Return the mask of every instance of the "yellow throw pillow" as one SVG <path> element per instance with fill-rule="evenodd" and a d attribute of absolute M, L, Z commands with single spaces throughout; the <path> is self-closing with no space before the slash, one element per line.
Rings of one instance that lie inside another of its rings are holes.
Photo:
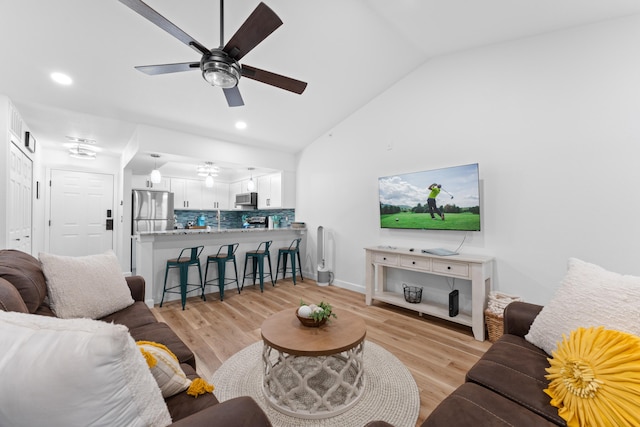
<path fill-rule="evenodd" d="M 550 382 L 548 388 L 543 391 L 551 397 L 551 405 L 557 407 L 559 416 L 566 420 L 568 427 L 589 426 L 607 427 L 640 426 L 640 411 L 637 406 L 640 401 L 640 337 L 631 334 L 599 327 L 577 328 L 569 336 L 563 335 L 563 340 L 552 354 L 553 358 L 548 359 L 550 363 L 546 377 Z"/>
<path fill-rule="evenodd" d="M 169 397 L 186 390 L 189 395 L 196 397 L 199 395 L 212 392 L 214 387 L 199 377 L 193 381 L 187 378 L 176 356 L 165 346 L 158 343 L 147 341 L 138 341 L 137 344 L 149 367 L 151 372 L 157 383 L 161 391 L 164 398 Z"/>

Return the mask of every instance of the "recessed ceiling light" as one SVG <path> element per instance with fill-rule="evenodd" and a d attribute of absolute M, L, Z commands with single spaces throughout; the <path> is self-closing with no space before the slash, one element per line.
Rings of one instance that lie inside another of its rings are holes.
<path fill-rule="evenodd" d="M 247 127 L 247 123 L 243 121 L 239 121 L 235 123 L 235 127 L 240 130 L 248 128 Z"/>
<path fill-rule="evenodd" d="M 73 81 L 72 80 L 68 75 L 58 72 L 54 72 L 49 76 L 57 83 L 63 85 L 71 85 Z"/>

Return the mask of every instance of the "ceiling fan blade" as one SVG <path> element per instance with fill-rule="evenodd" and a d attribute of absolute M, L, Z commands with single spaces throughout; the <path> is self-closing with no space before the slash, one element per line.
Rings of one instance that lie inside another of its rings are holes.
<path fill-rule="evenodd" d="M 277 15 L 268 6 L 261 2 L 227 43 L 223 49 L 227 54 L 236 60 L 239 60 L 261 42 L 283 23 Z"/>
<path fill-rule="evenodd" d="M 185 63 L 162 64 L 158 65 L 136 66 L 134 68 L 144 73 L 149 75 L 153 75 L 173 73 L 193 70 L 196 69 L 200 69 L 200 63 L 187 62 Z"/>
<path fill-rule="evenodd" d="M 238 87 L 236 86 L 232 88 L 224 88 L 223 90 L 229 107 L 234 107 L 243 106 L 244 104 L 243 100 Z"/>
<path fill-rule="evenodd" d="M 242 76 L 286 90 L 299 94 L 303 93 L 307 86 L 306 82 L 301 81 L 260 69 L 242 64 Z"/>
<path fill-rule="evenodd" d="M 171 22 L 141 0 L 119 0 L 120 2 L 161 28 L 182 42 L 200 53 L 205 54 L 209 52 L 209 50 Z"/>

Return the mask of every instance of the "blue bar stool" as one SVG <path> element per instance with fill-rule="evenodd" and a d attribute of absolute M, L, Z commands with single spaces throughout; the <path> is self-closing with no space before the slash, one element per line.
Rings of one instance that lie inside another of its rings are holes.
<path fill-rule="evenodd" d="M 264 259 L 267 259 L 269 267 L 269 274 L 273 286 L 276 286 L 273 278 L 272 271 L 269 249 L 273 241 L 266 241 L 260 243 L 257 249 L 246 253 L 244 270 L 243 275 L 243 283 L 241 289 L 244 287 L 244 282 L 246 278 L 252 278 L 254 286 L 256 282 L 256 270 L 258 269 L 261 293 L 263 292 L 264 286 Z M 252 262 L 252 274 L 247 275 L 246 270 L 250 259 Z"/>
<path fill-rule="evenodd" d="M 201 298 L 204 298 L 204 288 L 202 280 L 201 267 L 199 257 L 205 246 L 196 246 L 198 247 L 183 248 L 177 258 L 167 260 L 165 274 L 163 294 L 160 306 L 161 308 L 166 293 L 181 293 L 182 310 L 184 310 L 186 302 L 186 297 L 187 293 L 198 290 L 201 290 Z M 169 270 L 177 267 L 179 270 L 180 284 L 167 288 L 167 281 Z M 188 284 L 188 276 L 189 268 L 196 265 L 198 269 L 199 279 L 198 284 Z M 174 291 L 175 288 L 180 288 L 180 291 Z M 186 252 L 188 256 L 183 256 Z"/>
<path fill-rule="evenodd" d="M 209 255 L 207 258 L 207 263 L 205 271 L 204 287 L 218 284 L 221 302 L 224 296 L 224 289 L 226 285 L 231 284 L 235 282 L 239 293 L 240 291 L 235 253 L 239 245 L 238 243 L 232 243 L 234 244 L 221 245 L 215 255 Z M 218 277 L 207 280 L 209 267 L 210 263 L 217 263 Z M 233 261 L 235 275 L 235 279 L 232 278 L 226 279 L 226 263 L 232 261 Z"/>
<path fill-rule="evenodd" d="M 290 254 L 291 257 L 291 267 L 290 271 L 293 277 L 293 282 L 295 286 L 296 282 L 296 272 L 299 271 L 300 273 L 301 280 L 304 280 L 302 273 L 299 246 L 302 238 L 298 238 L 293 240 L 289 246 L 284 248 L 280 248 L 278 252 L 278 258 L 276 274 L 276 283 L 280 267 L 280 262 L 283 258 L 282 278 L 284 279 L 286 275 L 287 269 L 287 261 Z M 298 265 L 296 268 L 296 258 L 297 257 Z"/>

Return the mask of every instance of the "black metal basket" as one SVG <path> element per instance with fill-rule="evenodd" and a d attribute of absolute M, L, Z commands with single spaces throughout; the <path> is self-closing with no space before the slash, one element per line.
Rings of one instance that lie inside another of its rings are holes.
<path fill-rule="evenodd" d="M 407 302 L 412 303 L 420 303 L 422 296 L 422 287 L 411 286 L 403 283 L 404 297 Z"/>

